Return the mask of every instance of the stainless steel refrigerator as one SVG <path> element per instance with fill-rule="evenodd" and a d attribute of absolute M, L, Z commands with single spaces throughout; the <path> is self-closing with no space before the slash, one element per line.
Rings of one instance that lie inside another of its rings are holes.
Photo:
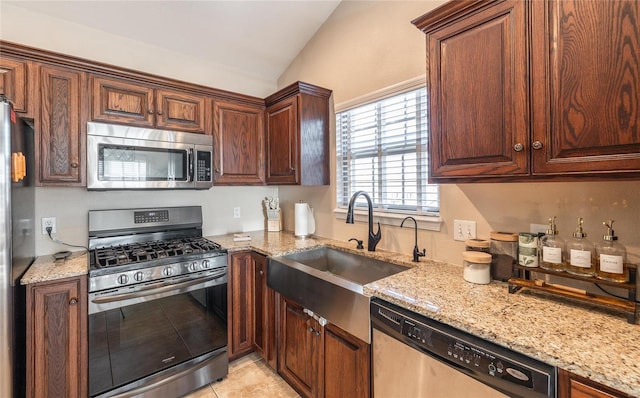
<path fill-rule="evenodd" d="M 34 260 L 35 252 L 34 170 L 33 159 L 34 148 L 33 129 L 13 112 L 10 102 L 0 95 L 0 397 L 19 397 L 25 395 L 26 349 L 26 322 L 25 289 L 19 283 L 21 277 Z"/>

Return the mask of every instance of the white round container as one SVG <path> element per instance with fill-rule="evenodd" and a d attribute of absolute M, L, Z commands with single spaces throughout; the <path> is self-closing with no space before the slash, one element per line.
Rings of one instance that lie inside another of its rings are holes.
<path fill-rule="evenodd" d="M 486 284 L 490 283 L 491 279 L 490 271 L 492 256 L 487 253 L 472 251 L 464 251 L 462 254 L 464 262 L 463 279 L 469 282 L 479 284 Z"/>

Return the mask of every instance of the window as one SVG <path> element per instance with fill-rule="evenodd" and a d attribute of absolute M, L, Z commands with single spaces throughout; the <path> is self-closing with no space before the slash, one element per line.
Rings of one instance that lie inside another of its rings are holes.
<path fill-rule="evenodd" d="M 426 90 L 422 83 L 421 87 L 401 92 L 340 111 L 336 114 L 337 200 L 337 206 L 346 208 L 353 193 L 360 190 L 367 192 L 373 201 L 376 212 L 382 212 L 437 216 L 439 209 L 439 196 L 438 185 L 427 183 L 427 134 L 428 128 L 426 106 Z"/>

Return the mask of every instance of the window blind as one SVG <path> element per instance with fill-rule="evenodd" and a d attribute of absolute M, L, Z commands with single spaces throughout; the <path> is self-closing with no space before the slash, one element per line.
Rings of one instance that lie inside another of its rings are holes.
<path fill-rule="evenodd" d="M 399 212 L 417 214 L 432 214 L 439 211 L 439 198 L 438 185 L 427 183 L 427 134 L 426 89 L 421 87 L 342 111 L 336 114 L 337 200 L 337 206 L 346 207 L 352 194 L 361 189 L 371 196 L 376 211 Z"/>

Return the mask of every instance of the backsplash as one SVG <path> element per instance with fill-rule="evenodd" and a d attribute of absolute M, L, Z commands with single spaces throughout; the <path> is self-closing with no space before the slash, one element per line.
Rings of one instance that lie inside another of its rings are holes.
<path fill-rule="evenodd" d="M 86 245 L 88 240 L 88 211 L 100 209 L 135 208 L 162 206 L 184 206 L 195 205 L 202 206 L 204 223 L 203 232 L 205 236 L 263 229 L 265 225 L 262 202 L 266 196 L 277 196 L 277 187 L 214 187 L 208 190 L 132 191 L 88 191 L 83 188 L 36 188 L 36 255 L 42 255 L 69 249 L 52 241 L 40 232 L 41 217 L 57 217 L 57 231 L 56 238 L 72 245 Z M 240 218 L 234 218 L 233 208 L 240 207 Z"/>

